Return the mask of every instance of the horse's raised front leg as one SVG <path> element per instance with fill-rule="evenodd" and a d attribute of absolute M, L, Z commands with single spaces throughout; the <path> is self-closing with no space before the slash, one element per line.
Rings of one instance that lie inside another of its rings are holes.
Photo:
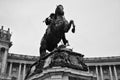
<path fill-rule="evenodd" d="M 73 32 L 74 33 L 75 32 L 75 28 L 74 21 L 73 20 L 69 20 L 71 21 L 66 25 L 64 29 L 65 33 L 66 33 L 70 30 L 72 23 L 73 25 L 72 33 Z"/>
<path fill-rule="evenodd" d="M 73 26 L 72 32 L 75 33 L 75 26 L 74 21 L 72 22 Z"/>

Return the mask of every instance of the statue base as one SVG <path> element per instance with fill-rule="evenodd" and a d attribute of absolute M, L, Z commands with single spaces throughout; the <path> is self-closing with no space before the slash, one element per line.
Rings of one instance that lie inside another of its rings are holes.
<path fill-rule="evenodd" d="M 26 80 L 79 80 L 77 79 L 82 80 L 96 80 L 96 77 L 89 73 L 88 72 L 87 65 L 85 65 L 83 55 L 79 53 L 73 52 L 72 49 L 64 48 L 66 47 L 62 46 L 60 47 L 59 47 L 43 58 L 38 65 L 42 65 L 42 68 L 41 66 L 39 67 L 35 65 L 36 69 L 33 71 L 28 71 L 30 72 L 28 76 L 27 75 Z M 32 68 L 31 70 L 33 70 Z"/>
<path fill-rule="evenodd" d="M 50 69 L 43 70 L 43 72 L 39 74 L 36 74 L 27 79 L 28 80 L 97 80 L 95 76 L 92 76 L 94 75 L 87 72 L 79 70 L 77 70 L 65 67 L 64 68 L 62 67 L 54 67 L 52 68 L 48 68 Z"/>

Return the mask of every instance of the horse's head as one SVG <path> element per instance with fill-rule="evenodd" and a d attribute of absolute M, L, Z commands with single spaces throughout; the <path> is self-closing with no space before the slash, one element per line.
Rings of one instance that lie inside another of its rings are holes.
<path fill-rule="evenodd" d="M 58 5 L 55 11 L 55 15 L 59 15 L 63 16 L 64 14 L 64 10 L 63 12 L 64 9 L 62 5 Z"/>

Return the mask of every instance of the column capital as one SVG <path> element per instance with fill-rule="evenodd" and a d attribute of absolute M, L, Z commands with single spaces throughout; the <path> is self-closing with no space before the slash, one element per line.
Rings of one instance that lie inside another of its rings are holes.
<path fill-rule="evenodd" d="M 25 65 L 27 65 L 27 63 L 22 63 Z"/>
<path fill-rule="evenodd" d="M 19 66 L 23 64 L 24 63 L 19 63 Z"/>
<path fill-rule="evenodd" d="M 98 65 L 101 67 L 103 67 L 103 65 Z"/>
<path fill-rule="evenodd" d="M 14 63 L 10 61 L 9 63 L 11 64 Z"/>
<path fill-rule="evenodd" d="M 5 48 L 5 51 L 8 51 L 9 49 L 10 48 Z"/>
<path fill-rule="evenodd" d="M 95 67 L 101 66 L 99 65 L 95 65 Z"/>

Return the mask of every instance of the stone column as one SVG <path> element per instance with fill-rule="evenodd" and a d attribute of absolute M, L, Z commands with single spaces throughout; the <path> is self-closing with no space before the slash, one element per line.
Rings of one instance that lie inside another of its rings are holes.
<path fill-rule="evenodd" d="M 20 80 L 21 74 L 21 62 L 19 65 L 18 77 L 18 80 Z"/>
<path fill-rule="evenodd" d="M 96 70 L 97 80 L 99 80 L 99 77 L 98 66 L 96 66 Z"/>
<path fill-rule="evenodd" d="M 116 68 L 115 65 L 113 65 L 115 77 L 115 80 L 119 80 L 118 79 Z"/>
<path fill-rule="evenodd" d="M 100 66 L 100 68 L 101 80 L 105 80 L 103 78 L 103 73 L 102 66 Z"/>
<path fill-rule="evenodd" d="M 26 73 L 26 64 L 24 64 L 23 71 L 23 80 L 24 80 Z"/>
<path fill-rule="evenodd" d="M 12 62 L 10 62 L 9 73 L 10 78 L 11 76 L 12 72 L 11 74 L 12 70 Z"/>
<path fill-rule="evenodd" d="M 3 54 L 2 67 L 2 68 L 1 72 L 4 76 L 6 71 L 7 59 L 8 49 L 5 49 L 5 52 Z"/>
<path fill-rule="evenodd" d="M 111 71 L 111 66 L 109 66 L 110 78 L 112 80 L 113 80 L 112 69 Z"/>

